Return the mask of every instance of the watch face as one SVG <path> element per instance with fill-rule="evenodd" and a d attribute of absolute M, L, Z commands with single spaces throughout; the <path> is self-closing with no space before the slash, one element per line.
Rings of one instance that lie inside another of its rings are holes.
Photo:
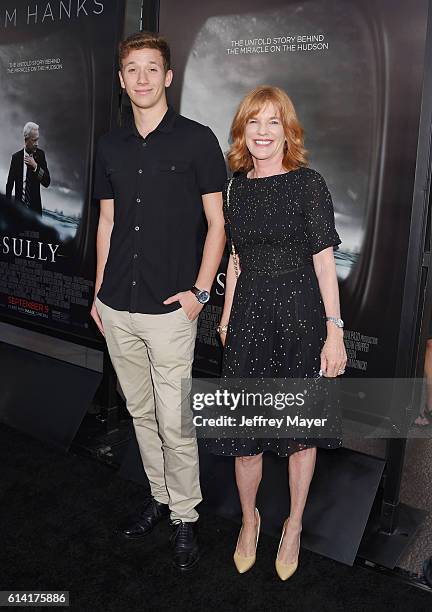
<path fill-rule="evenodd" d="M 210 297 L 210 295 L 208 291 L 202 290 L 204 291 L 201 291 L 197 297 L 198 297 L 198 301 L 203 304 L 207 303 L 209 301 Z"/>

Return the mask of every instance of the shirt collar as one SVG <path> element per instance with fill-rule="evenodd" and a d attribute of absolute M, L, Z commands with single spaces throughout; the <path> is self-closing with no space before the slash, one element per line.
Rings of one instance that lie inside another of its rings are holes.
<path fill-rule="evenodd" d="M 167 110 L 161 121 L 155 129 L 154 131 L 157 131 L 165 133 L 169 133 L 174 129 L 174 125 L 177 117 L 178 116 L 175 110 L 169 105 Z M 133 113 L 131 110 L 125 124 L 124 128 L 125 130 L 125 139 L 133 136 L 141 138 L 141 136 L 137 129 L 134 120 Z"/>
<path fill-rule="evenodd" d="M 171 132 L 174 128 L 175 120 L 176 122 L 177 115 L 176 111 L 168 104 L 168 108 L 164 116 L 159 124 L 156 129 L 162 132 L 167 133 Z"/>

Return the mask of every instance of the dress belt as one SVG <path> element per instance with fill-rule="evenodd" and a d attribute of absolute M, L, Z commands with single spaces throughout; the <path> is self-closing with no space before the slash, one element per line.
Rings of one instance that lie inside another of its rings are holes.
<path fill-rule="evenodd" d="M 304 265 L 292 268 L 285 269 L 279 270 L 273 270 L 265 271 L 259 270 L 252 268 L 246 268 L 244 271 L 242 268 L 242 272 L 249 273 L 247 272 L 258 274 L 256 275 L 264 276 L 275 277 L 279 276 L 299 270 L 310 268 L 312 267 L 311 264 L 304 264 Z"/>

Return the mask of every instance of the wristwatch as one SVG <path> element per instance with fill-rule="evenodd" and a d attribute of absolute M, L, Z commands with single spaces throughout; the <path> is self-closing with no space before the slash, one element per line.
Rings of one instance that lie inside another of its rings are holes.
<path fill-rule="evenodd" d="M 210 293 L 209 292 L 205 290 L 201 290 L 194 286 L 193 286 L 191 290 L 194 294 L 196 297 L 199 303 L 204 304 L 205 304 L 209 301 L 210 297 Z"/>
<path fill-rule="evenodd" d="M 331 321 L 332 322 L 339 328 L 343 329 L 344 327 L 344 323 L 342 319 L 340 318 L 329 316 L 327 316 L 326 319 L 327 321 Z"/>

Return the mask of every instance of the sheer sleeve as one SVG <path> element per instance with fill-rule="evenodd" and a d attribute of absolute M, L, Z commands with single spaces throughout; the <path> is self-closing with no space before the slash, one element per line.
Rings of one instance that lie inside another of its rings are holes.
<path fill-rule="evenodd" d="M 316 254 L 328 247 L 333 246 L 336 250 L 341 241 L 335 227 L 334 210 L 331 195 L 324 179 L 318 172 L 308 169 L 304 194 L 303 202 L 306 230 L 308 240 L 312 254 Z"/>
<path fill-rule="evenodd" d="M 227 241 L 227 245 L 229 253 L 232 253 L 232 245 L 233 241 L 232 236 L 232 227 L 230 221 L 230 215 L 228 197 L 228 187 L 230 183 L 230 178 L 225 183 L 223 191 L 223 209 L 225 224 L 225 232 Z"/>

